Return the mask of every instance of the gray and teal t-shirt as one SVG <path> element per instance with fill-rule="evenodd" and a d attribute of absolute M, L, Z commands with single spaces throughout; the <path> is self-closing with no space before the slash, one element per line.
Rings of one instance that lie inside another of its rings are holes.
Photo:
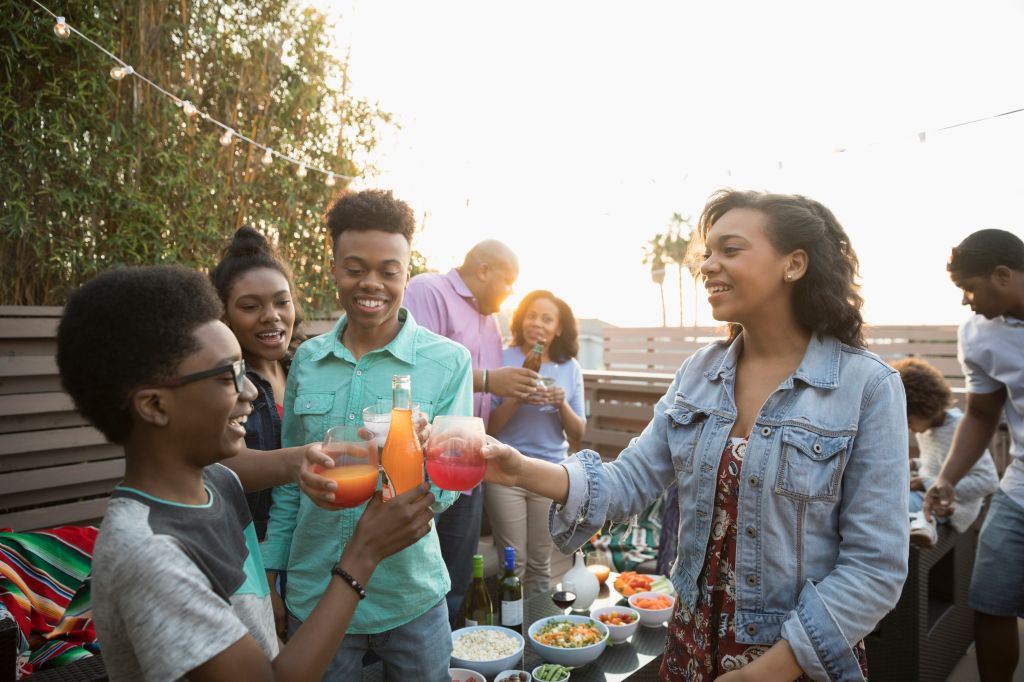
<path fill-rule="evenodd" d="M 250 633 L 271 659 L 277 656 L 278 644 L 267 582 L 254 528 L 240 481 L 230 469 L 218 464 L 205 468 L 203 476 L 209 502 L 202 505 L 188 505 L 166 501 L 131 488 L 118 486 L 112 495 L 95 547 L 92 568 L 93 611 L 97 634 L 103 651 L 104 662 L 111 680 L 179 680 Z"/>

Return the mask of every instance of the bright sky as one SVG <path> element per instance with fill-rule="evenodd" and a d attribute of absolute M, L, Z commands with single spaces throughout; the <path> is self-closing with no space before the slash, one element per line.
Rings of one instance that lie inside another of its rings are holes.
<path fill-rule="evenodd" d="M 712 3 L 472 2 L 399 3 L 388 0 L 348 0 L 333 5 L 341 43 L 350 46 L 353 89 L 395 114 L 402 128 L 386 135 L 374 162 L 383 172 L 363 185 L 391 188 L 427 220 L 415 244 L 442 272 L 459 263 L 468 247 L 486 237 L 500 238 L 518 252 L 522 268 L 515 296 L 547 287 L 570 302 L 577 315 L 629 326 L 660 325 L 659 293 L 641 259 L 643 243 L 664 227 L 675 210 L 696 219 L 709 193 L 722 186 L 807 194 L 831 207 L 845 226 L 861 259 L 865 315 L 872 324 L 957 323 L 966 315 L 943 269 L 951 247 L 976 228 L 999 227 L 1024 235 L 1020 198 L 1024 187 L 1024 112 L 945 132 L 929 132 L 923 144 L 916 133 L 1024 107 L 1023 4 L 1009 1 L 725 2 Z M 679 321 L 673 271 L 665 282 L 669 324 Z M 683 297 L 686 323 L 692 320 L 693 292 L 688 287 Z M 706 307 L 701 308 L 700 323 L 712 322 Z"/>

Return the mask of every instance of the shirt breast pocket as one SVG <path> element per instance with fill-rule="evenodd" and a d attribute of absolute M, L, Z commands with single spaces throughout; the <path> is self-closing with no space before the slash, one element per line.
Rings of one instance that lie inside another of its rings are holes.
<path fill-rule="evenodd" d="M 333 408 L 335 393 L 303 393 L 296 396 L 292 411 L 300 420 L 306 441 L 312 441 L 322 438 L 328 427 L 328 419 Z"/>
<path fill-rule="evenodd" d="M 782 450 L 775 488 L 776 493 L 796 500 L 834 502 L 838 499 L 840 481 L 849 446 L 852 440 L 852 436 L 826 436 L 801 427 L 785 426 L 782 432 Z"/>
<path fill-rule="evenodd" d="M 668 421 L 667 430 L 667 439 L 674 467 L 677 472 L 692 473 L 695 459 L 702 432 L 707 419 L 707 413 L 677 403 L 665 411 L 665 415 Z"/>

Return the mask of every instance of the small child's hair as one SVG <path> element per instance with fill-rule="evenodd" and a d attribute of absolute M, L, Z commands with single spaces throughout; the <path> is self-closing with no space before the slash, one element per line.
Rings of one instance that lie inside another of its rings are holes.
<path fill-rule="evenodd" d="M 131 394 L 140 387 L 157 384 L 172 378 L 183 359 L 200 348 L 193 335 L 198 326 L 221 318 L 222 309 L 216 293 L 207 278 L 198 272 L 177 266 L 150 266 L 116 269 L 99 275 L 72 292 L 57 331 L 57 361 L 63 385 L 80 412 L 113 443 L 123 443 L 131 431 L 132 421 L 128 408 Z"/>
<path fill-rule="evenodd" d="M 953 396 L 948 384 L 938 369 L 926 361 L 916 357 L 907 357 L 893 362 L 892 365 L 899 373 L 904 386 L 907 404 L 907 415 L 929 419 L 935 419 L 948 407 L 953 404 Z"/>
<path fill-rule="evenodd" d="M 290 267 L 279 255 L 277 251 L 260 232 L 248 225 L 242 225 L 224 249 L 220 262 L 210 272 L 210 278 L 224 307 L 228 306 L 232 287 L 239 277 L 253 269 L 266 268 L 280 272 L 285 278 L 292 296 L 292 301 L 295 312 L 295 321 L 292 336 L 293 349 L 307 337 L 300 331 L 303 318 L 301 307 L 296 299 L 294 280 Z"/>

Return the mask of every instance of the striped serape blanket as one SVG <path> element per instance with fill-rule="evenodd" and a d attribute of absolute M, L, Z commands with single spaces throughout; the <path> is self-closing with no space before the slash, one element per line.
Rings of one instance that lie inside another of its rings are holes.
<path fill-rule="evenodd" d="M 67 526 L 53 529 L 17 533 L 6 531 L 0 533 L 0 611 L 6 609 L 17 623 L 20 633 L 18 652 L 18 677 L 43 669 L 64 665 L 99 651 L 92 622 L 89 577 L 93 548 L 98 530 L 94 527 Z"/>

